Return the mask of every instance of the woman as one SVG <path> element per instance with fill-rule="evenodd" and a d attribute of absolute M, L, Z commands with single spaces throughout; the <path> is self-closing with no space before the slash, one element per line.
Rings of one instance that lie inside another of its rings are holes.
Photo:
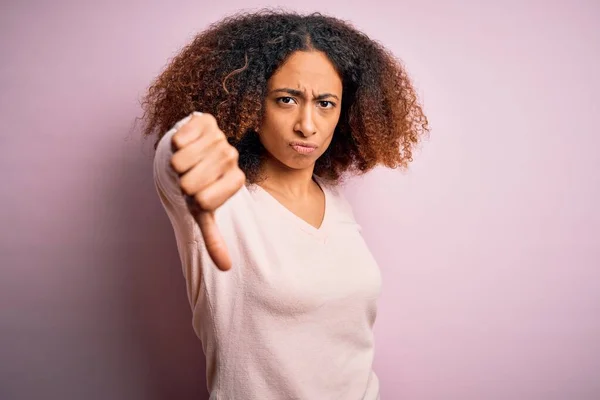
<path fill-rule="evenodd" d="M 345 176 L 367 172 L 376 166 L 403 167 L 411 160 L 411 151 L 428 125 L 404 69 L 387 50 L 343 21 L 318 14 L 306 15 L 266 11 L 229 17 L 205 30 L 175 57 L 151 87 L 144 101 L 146 135 L 157 135 L 154 169 L 156 186 L 175 233 L 193 315 L 193 326 L 203 345 L 207 364 L 207 381 L 211 399 L 379 399 L 379 382 L 373 370 L 373 327 L 381 281 L 378 267 L 366 246 L 349 205 L 338 186 Z"/>

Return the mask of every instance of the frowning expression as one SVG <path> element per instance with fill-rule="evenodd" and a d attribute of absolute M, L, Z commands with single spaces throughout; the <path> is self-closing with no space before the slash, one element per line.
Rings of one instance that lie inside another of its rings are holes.
<path fill-rule="evenodd" d="M 327 149 L 331 141 L 340 116 L 342 93 L 342 82 L 333 65 L 324 53 L 316 51 L 297 51 L 290 56 L 268 81 L 264 118 L 259 129 L 259 136 L 271 159 L 289 168 L 296 169 L 313 168 L 316 161 Z"/>

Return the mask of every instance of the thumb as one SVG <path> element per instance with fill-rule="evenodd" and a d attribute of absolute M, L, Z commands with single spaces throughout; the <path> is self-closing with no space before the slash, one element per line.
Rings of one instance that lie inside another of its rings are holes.
<path fill-rule="evenodd" d="M 214 212 L 205 211 L 201 211 L 196 214 L 196 220 L 199 225 L 208 253 L 213 261 L 220 270 L 225 271 L 229 270 L 232 265 L 231 259 L 228 252 L 223 238 L 217 226 L 215 219 Z"/>

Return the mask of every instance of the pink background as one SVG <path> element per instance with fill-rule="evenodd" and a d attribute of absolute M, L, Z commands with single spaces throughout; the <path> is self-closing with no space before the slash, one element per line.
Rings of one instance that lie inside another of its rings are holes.
<path fill-rule="evenodd" d="M 346 190 L 385 279 L 376 328 L 377 350 L 375 367 L 382 381 L 382 399 L 430 400 L 588 400 L 600 398 L 600 136 L 597 121 L 600 114 L 600 3 L 593 1 L 463 1 L 365 2 L 305 0 L 296 10 L 322 10 L 350 20 L 374 38 L 380 40 L 406 62 L 425 104 L 433 130 L 408 172 L 379 170 L 351 184 Z M 195 1 L 41 2 L 12 0 L 0 5 L 0 164 L 2 188 L 0 203 L 0 399 L 199 399 L 205 387 L 201 345 L 194 335 L 172 231 L 152 186 L 150 142 L 141 142 L 132 122 L 140 113 L 138 98 L 169 57 L 207 24 L 242 7 L 266 6 L 270 3 L 237 0 Z"/>

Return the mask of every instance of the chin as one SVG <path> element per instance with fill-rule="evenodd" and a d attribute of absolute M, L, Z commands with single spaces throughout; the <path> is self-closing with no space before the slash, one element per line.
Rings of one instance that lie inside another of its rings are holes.
<path fill-rule="evenodd" d="M 302 170 L 315 167 L 314 166 L 315 162 L 311 160 L 306 160 L 302 162 L 300 161 L 295 160 L 284 163 L 284 165 L 291 169 L 296 170 Z"/>
<path fill-rule="evenodd" d="M 287 168 L 295 170 L 301 170 L 314 167 L 316 161 L 313 157 L 301 156 L 300 157 L 296 156 L 297 157 L 287 157 L 283 159 L 279 159 L 279 162 L 287 167 Z"/>
<path fill-rule="evenodd" d="M 293 150 L 292 149 L 290 153 L 284 151 L 279 154 L 273 155 L 271 152 L 271 158 L 277 161 L 280 165 L 284 166 L 289 169 L 294 170 L 302 170 L 310 168 L 314 168 L 316 161 L 321 155 L 321 154 L 302 155 L 297 153 Z"/>

